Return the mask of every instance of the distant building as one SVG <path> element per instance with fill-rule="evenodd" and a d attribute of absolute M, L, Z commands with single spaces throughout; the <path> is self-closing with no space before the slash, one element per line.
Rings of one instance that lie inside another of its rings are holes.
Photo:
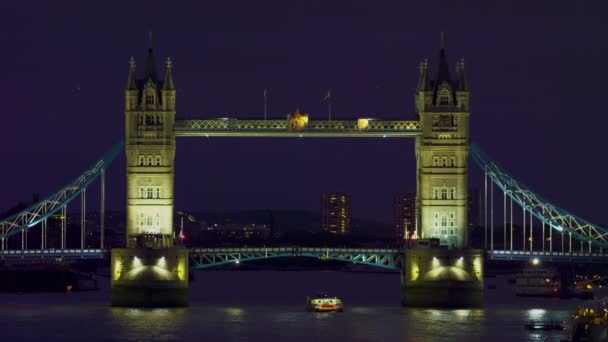
<path fill-rule="evenodd" d="M 270 228 L 265 224 L 226 224 L 222 225 L 214 224 L 203 228 L 205 240 L 218 240 L 226 242 L 245 242 L 253 240 L 268 240 L 270 237 Z"/>
<path fill-rule="evenodd" d="M 395 242 L 400 243 L 407 239 L 409 235 L 409 232 L 415 232 L 417 226 L 416 223 L 417 214 L 416 197 L 415 191 L 410 193 L 395 194 L 393 208 L 394 206 L 394 234 Z"/>
<path fill-rule="evenodd" d="M 480 188 L 469 188 L 468 193 L 467 209 L 469 232 L 473 228 L 477 227 L 481 225 L 481 221 L 482 207 L 481 209 L 482 201 L 482 193 Z"/>
<path fill-rule="evenodd" d="M 346 235 L 350 233 L 350 221 L 349 200 L 349 196 L 343 193 L 330 193 L 321 195 L 321 228 L 325 231 L 334 234 Z"/>

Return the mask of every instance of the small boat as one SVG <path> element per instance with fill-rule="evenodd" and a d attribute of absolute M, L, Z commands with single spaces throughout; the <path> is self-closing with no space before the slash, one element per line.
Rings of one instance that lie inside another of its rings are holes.
<path fill-rule="evenodd" d="M 314 296 L 306 298 L 306 308 L 308 311 L 325 312 L 343 312 L 343 304 L 340 298 L 334 297 L 330 297 L 325 294 L 321 293 Z"/>

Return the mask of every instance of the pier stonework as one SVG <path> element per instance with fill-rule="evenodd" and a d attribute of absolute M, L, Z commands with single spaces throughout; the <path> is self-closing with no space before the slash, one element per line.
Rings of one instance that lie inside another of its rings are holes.
<path fill-rule="evenodd" d="M 175 108 L 176 92 L 172 77 L 172 63 L 167 57 L 164 81 L 158 77 L 152 48 L 150 45 L 142 79 L 137 79 L 135 61 L 131 58 L 129 75 L 125 92 L 125 144 L 127 168 L 127 206 L 126 249 L 112 249 L 112 304 L 119 306 L 187 306 L 188 288 L 188 250 L 173 246 L 174 242 L 173 216 L 174 204 Z"/>
<path fill-rule="evenodd" d="M 479 307 L 483 305 L 483 251 L 470 249 L 458 250 L 451 250 L 439 248 L 416 248 L 406 250 L 401 272 L 402 294 L 402 305 L 413 307 Z"/>

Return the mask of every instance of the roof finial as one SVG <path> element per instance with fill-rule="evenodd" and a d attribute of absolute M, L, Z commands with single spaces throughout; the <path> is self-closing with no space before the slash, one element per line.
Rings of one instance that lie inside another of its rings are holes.
<path fill-rule="evenodd" d="M 445 33 L 442 31 L 440 34 L 440 49 L 443 50 L 445 49 Z"/>
<path fill-rule="evenodd" d="M 166 71 L 165 78 L 163 86 L 163 90 L 175 90 L 174 81 L 173 83 L 171 69 L 172 71 L 172 62 L 170 58 L 171 57 L 167 57 L 165 65 L 166 67 Z"/>
<path fill-rule="evenodd" d="M 152 49 L 152 31 L 149 31 L 148 42 L 148 49 Z"/>
<path fill-rule="evenodd" d="M 130 69 L 133 70 L 136 68 L 136 64 L 135 60 L 133 56 L 131 56 L 129 61 Z"/>

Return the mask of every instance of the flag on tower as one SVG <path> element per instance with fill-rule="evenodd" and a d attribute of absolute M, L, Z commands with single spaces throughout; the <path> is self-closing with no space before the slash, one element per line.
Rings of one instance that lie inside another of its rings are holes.
<path fill-rule="evenodd" d="M 332 88 L 328 89 L 326 96 L 322 99 L 321 103 L 328 101 L 331 101 L 331 89 Z"/>

